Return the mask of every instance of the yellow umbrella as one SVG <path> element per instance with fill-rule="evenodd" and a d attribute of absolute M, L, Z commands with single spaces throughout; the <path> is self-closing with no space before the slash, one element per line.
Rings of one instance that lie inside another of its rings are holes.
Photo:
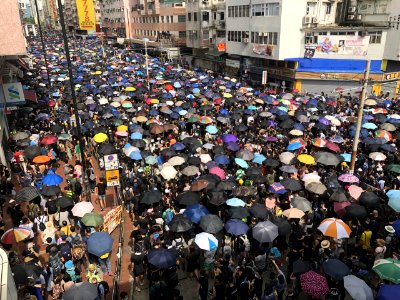
<path fill-rule="evenodd" d="M 93 75 L 100 75 L 103 73 L 100 71 L 96 71 L 91 73 Z"/>
<path fill-rule="evenodd" d="M 97 133 L 93 138 L 93 140 L 97 143 L 101 143 L 105 142 L 108 138 L 108 136 L 104 133 Z"/>
<path fill-rule="evenodd" d="M 261 99 L 256 99 L 255 102 L 259 104 L 264 104 L 264 101 Z"/>
<path fill-rule="evenodd" d="M 136 88 L 131 86 L 128 87 L 127 88 L 126 86 L 125 91 L 129 92 L 133 92 L 136 91 Z"/>
<path fill-rule="evenodd" d="M 303 134 L 303 132 L 302 131 L 297 129 L 294 129 L 290 131 L 289 134 L 296 136 L 302 136 Z"/>
<path fill-rule="evenodd" d="M 145 122 L 149 119 L 144 116 L 140 116 L 136 118 L 137 122 L 142 123 L 143 123 Z"/>
<path fill-rule="evenodd" d="M 233 97 L 232 94 L 228 93 L 223 93 L 223 97 L 226 98 L 232 98 Z"/>
<path fill-rule="evenodd" d="M 158 104 L 159 102 L 159 100 L 157 99 L 151 99 L 150 102 L 152 104 Z"/>
<path fill-rule="evenodd" d="M 313 156 L 306 154 L 302 154 L 297 157 L 298 161 L 302 162 L 300 163 L 309 164 L 315 164 L 315 160 Z"/>
<path fill-rule="evenodd" d="M 117 127 L 117 131 L 128 131 L 128 126 L 124 125 L 120 125 Z"/>

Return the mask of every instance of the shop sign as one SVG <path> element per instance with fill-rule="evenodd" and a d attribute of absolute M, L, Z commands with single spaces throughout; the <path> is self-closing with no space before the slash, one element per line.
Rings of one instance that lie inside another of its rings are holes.
<path fill-rule="evenodd" d="M 230 59 L 226 59 L 225 62 L 226 62 L 226 66 L 239 69 L 240 67 L 240 61 Z"/>
<path fill-rule="evenodd" d="M 391 80 L 395 80 L 400 79 L 400 72 L 394 72 L 390 73 L 385 73 L 383 76 L 383 81 Z"/>
<path fill-rule="evenodd" d="M 341 55 L 366 56 L 368 51 L 370 36 L 318 36 L 318 44 L 315 49 L 315 53 L 319 54 L 330 55 L 334 54 Z"/>

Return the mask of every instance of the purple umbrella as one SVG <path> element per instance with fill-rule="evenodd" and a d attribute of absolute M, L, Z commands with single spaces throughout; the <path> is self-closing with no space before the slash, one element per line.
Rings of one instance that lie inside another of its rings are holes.
<path fill-rule="evenodd" d="M 222 137 L 223 142 L 226 143 L 233 142 L 233 143 L 237 142 L 237 137 L 235 135 L 231 134 L 224 134 Z"/>
<path fill-rule="evenodd" d="M 330 125 L 331 122 L 327 119 L 323 117 L 324 118 L 321 118 L 319 119 L 319 123 L 326 125 Z"/>
<path fill-rule="evenodd" d="M 239 150 L 240 150 L 240 146 L 237 143 L 233 142 L 228 142 L 226 148 L 229 150 L 235 152 Z"/>
<path fill-rule="evenodd" d="M 275 142 L 279 139 L 277 137 L 271 136 L 266 136 L 265 139 L 267 142 Z"/>

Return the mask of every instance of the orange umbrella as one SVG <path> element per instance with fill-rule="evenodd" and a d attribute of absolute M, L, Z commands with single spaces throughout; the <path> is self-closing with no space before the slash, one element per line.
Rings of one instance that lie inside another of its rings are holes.
<path fill-rule="evenodd" d="M 302 218 L 305 214 L 303 211 L 297 208 L 291 208 L 284 211 L 283 210 L 283 215 L 287 217 L 289 219 L 298 219 Z"/>
<path fill-rule="evenodd" d="M 319 147 L 321 148 L 326 146 L 327 142 L 326 140 L 319 138 L 312 140 L 313 147 L 314 146 Z"/>
<path fill-rule="evenodd" d="M 50 157 L 42 155 L 38 156 L 36 156 L 33 160 L 33 162 L 38 164 L 42 164 L 46 163 L 50 161 Z"/>
<path fill-rule="evenodd" d="M 348 225 L 341 220 L 342 219 L 330 218 L 326 218 L 328 219 L 323 220 L 319 226 L 318 229 L 319 230 L 326 236 L 328 236 L 334 238 L 334 239 L 349 238 L 351 231 L 351 230 Z"/>

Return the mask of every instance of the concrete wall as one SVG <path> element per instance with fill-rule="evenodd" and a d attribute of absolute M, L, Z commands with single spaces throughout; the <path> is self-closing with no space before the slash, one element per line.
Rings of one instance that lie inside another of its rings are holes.
<path fill-rule="evenodd" d="M 22 55 L 26 54 L 26 49 L 25 40 L 21 23 L 18 5 L 17 1 L 13 0 L 2 0 L 1 5 L 2 9 L 0 9 L 0 56 L 17 55 Z"/>

